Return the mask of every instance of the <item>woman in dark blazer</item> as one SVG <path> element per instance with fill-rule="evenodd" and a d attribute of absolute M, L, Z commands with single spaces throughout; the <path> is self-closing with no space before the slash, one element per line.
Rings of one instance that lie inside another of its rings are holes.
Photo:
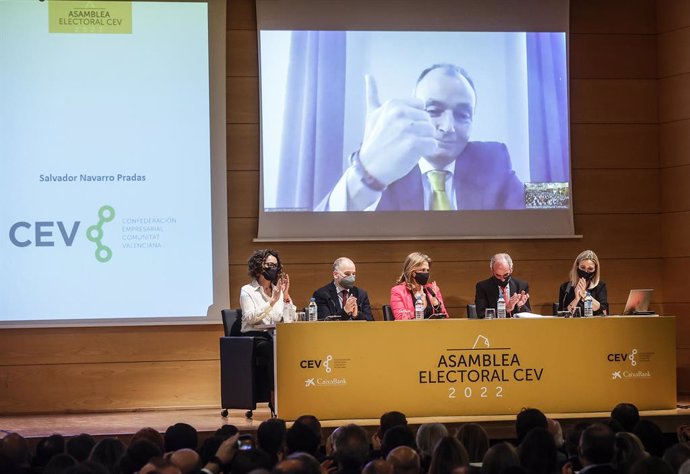
<path fill-rule="evenodd" d="M 594 315 L 608 315 L 608 310 L 607 291 L 606 284 L 600 278 L 601 272 L 599 260 L 596 254 L 590 250 L 585 250 L 577 256 L 571 269 L 570 274 L 570 279 L 562 284 L 559 291 L 558 308 L 559 311 L 569 311 L 572 313 L 575 307 L 580 307 L 582 316 L 584 313 L 584 299 L 588 290 L 592 297 L 592 307 Z"/>

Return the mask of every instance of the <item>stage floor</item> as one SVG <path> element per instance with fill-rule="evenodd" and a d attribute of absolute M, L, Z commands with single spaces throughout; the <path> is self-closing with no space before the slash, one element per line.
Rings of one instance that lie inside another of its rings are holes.
<path fill-rule="evenodd" d="M 27 438 L 40 438 L 55 433 L 70 436 L 82 433 L 88 433 L 97 437 L 117 436 L 125 441 L 141 428 L 149 426 L 163 433 L 171 424 L 181 422 L 188 423 L 197 429 L 202 439 L 208 437 L 220 427 L 226 424 L 236 425 L 241 432 L 252 432 L 271 415 L 265 404 L 261 404 L 254 412 L 253 419 L 246 419 L 244 410 L 231 410 L 227 418 L 222 417 L 218 408 L 145 411 L 129 411 L 102 413 L 29 415 L 19 416 L 0 416 L 0 433 L 16 432 Z M 492 439 L 514 439 L 514 415 L 502 415 L 500 416 L 456 416 L 425 418 L 409 418 L 408 422 L 413 426 L 431 422 L 441 422 L 450 428 L 469 422 L 475 422 L 483 425 Z M 667 433 L 673 433 L 679 424 L 690 424 L 690 396 L 684 395 L 678 399 L 679 408 L 672 410 L 647 411 L 640 413 L 643 418 L 653 420 Z M 592 413 L 549 413 L 548 416 L 561 422 L 564 432 L 571 426 L 580 422 L 604 421 L 610 416 L 606 411 Z M 326 435 L 336 427 L 350 423 L 355 423 L 373 432 L 379 423 L 379 419 L 354 419 L 350 420 L 321 420 Z"/>

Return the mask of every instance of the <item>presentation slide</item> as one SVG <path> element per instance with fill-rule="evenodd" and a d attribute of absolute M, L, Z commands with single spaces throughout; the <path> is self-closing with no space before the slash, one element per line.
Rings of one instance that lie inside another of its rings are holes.
<path fill-rule="evenodd" d="M 209 56 L 208 5 L 204 3 L 53 1 L 44 2 L 0 0 L 0 188 L 5 198 L 0 201 L 0 268 L 0 322 L 40 320 L 77 320 L 107 318 L 205 317 L 214 300 L 213 278 L 209 93 Z"/>

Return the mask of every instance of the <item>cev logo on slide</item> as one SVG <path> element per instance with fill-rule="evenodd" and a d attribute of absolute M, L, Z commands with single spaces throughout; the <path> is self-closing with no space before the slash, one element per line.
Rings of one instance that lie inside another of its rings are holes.
<path fill-rule="evenodd" d="M 103 245 L 101 241 L 104 235 L 103 228 L 103 224 L 112 221 L 115 216 L 115 211 L 110 205 L 103 205 L 98 212 L 99 220 L 97 224 L 90 226 L 87 230 L 86 235 L 89 240 L 95 243 L 97 247 L 95 253 L 95 257 L 99 262 L 104 263 L 108 262 L 112 257 L 112 250 L 107 246 Z"/>
<path fill-rule="evenodd" d="M 622 362 L 629 361 L 632 367 L 637 366 L 637 358 L 638 350 L 635 348 L 633 348 L 630 353 L 609 353 L 607 356 L 607 360 L 610 362 Z"/>
<path fill-rule="evenodd" d="M 323 365 L 323 367 L 326 373 L 331 373 L 332 369 L 330 363 L 333 359 L 332 355 L 328 354 L 324 360 L 300 360 L 300 367 L 304 369 L 319 368 Z"/>

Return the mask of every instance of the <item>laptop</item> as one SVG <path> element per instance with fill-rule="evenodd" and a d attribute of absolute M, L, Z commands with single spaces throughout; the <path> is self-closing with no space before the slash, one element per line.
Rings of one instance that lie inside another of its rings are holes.
<path fill-rule="evenodd" d="M 656 314 L 652 311 L 649 311 L 649 306 L 653 289 L 634 289 L 630 291 L 623 313 L 625 315 L 645 315 Z"/>

